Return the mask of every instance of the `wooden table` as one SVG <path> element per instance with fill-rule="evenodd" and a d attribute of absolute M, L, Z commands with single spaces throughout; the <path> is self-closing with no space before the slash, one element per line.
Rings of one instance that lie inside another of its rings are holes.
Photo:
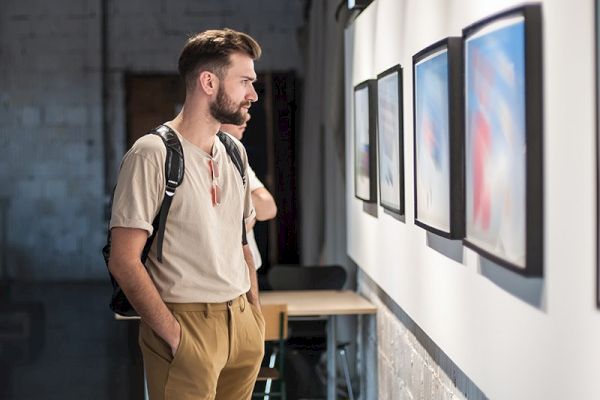
<path fill-rule="evenodd" d="M 377 308 L 367 300 L 355 292 L 351 291 L 319 290 L 315 291 L 261 291 L 260 296 L 261 304 L 287 304 L 289 318 L 300 317 L 327 318 L 327 400 L 335 400 L 336 396 L 336 321 L 338 316 L 376 314 Z"/>

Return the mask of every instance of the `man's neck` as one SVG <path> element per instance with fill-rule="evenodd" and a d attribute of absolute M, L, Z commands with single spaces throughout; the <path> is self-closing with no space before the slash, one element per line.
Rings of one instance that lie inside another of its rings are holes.
<path fill-rule="evenodd" d="M 190 142 L 195 145 L 208 154 L 212 154 L 212 151 L 216 136 L 221 124 L 212 117 L 208 109 L 203 107 L 196 107 L 186 102 L 182 110 L 171 122 L 172 126 L 183 136 Z"/>

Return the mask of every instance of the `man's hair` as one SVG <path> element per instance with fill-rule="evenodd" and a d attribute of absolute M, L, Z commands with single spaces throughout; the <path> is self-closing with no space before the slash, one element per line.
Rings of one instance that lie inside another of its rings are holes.
<path fill-rule="evenodd" d="M 225 69 L 230 63 L 229 55 L 237 52 L 247 55 L 253 60 L 260 58 L 261 53 L 261 49 L 259 45 L 252 37 L 247 34 L 230 29 L 225 28 L 218 30 L 209 30 L 196 34 L 188 39 L 181 53 L 178 64 L 178 70 L 180 75 L 184 80 L 187 88 L 193 88 L 197 77 L 203 71 L 208 71 L 216 74 L 219 78 L 223 78 Z"/>

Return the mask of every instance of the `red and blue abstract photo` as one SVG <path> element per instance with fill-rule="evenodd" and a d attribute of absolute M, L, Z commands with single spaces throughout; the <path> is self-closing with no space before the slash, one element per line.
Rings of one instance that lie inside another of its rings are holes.
<path fill-rule="evenodd" d="M 525 20 L 523 16 L 515 15 L 491 23 L 465 40 L 465 139 L 466 239 L 473 244 L 519 268 L 525 268 L 526 262 L 526 156 L 525 37 Z"/>

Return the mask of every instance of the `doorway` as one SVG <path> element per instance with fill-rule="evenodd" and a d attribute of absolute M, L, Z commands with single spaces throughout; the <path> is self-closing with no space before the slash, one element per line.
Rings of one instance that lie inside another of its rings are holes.
<path fill-rule="evenodd" d="M 257 223 L 255 227 L 256 240 L 263 259 L 263 266 L 259 271 L 259 280 L 265 285 L 265 276 L 272 264 L 297 264 L 299 260 L 298 238 L 299 234 L 299 220 L 297 200 L 296 133 L 298 131 L 296 113 L 299 100 L 298 83 L 294 72 L 260 72 L 255 86 L 260 100 L 250 110 L 252 118 L 246 130 L 243 141 L 253 168 L 259 178 L 273 195 L 278 207 L 278 215 L 274 220 Z M 130 148 L 137 139 L 153 128 L 173 118 L 179 111 L 185 99 L 185 87 L 182 79 L 176 74 L 126 73 L 125 78 L 126 100 L 126 149 Z"/>

